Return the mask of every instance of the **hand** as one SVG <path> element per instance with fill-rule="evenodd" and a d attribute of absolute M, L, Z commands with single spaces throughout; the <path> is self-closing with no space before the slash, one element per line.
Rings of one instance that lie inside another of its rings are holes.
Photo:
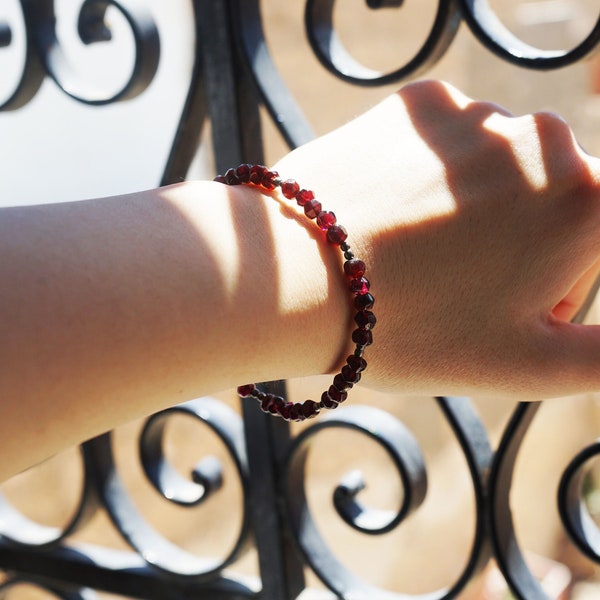
<path fill-rule="evenodd" d="M 517 393 L 520 397 L 534 399 L 600 389 L 600 328 L 569 323 L 585 299 L 600 269 L 600 162 L 581 151 L 570 129 L 559 117 L 543 113 L 516 118 L 494 104 L 473 101 L 445 83 L 425 82 L 409 85 L 348 125 L 289 154 L 276 167 L 283 177 L 292 176 L 313 189 L 326 208 L 334 211 L 349 233 L 348 242 L 367 265 L 378 323 L 374 331 L 374 342 L 365 355 L 369 365 L 362 382 L 379 389 L 434 394 L 490 394 Z"/>

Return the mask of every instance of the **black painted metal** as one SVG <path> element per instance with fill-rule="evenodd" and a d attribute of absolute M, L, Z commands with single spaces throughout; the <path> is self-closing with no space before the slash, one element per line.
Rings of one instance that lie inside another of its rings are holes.
<path fill-rule="evenodd" d="M 408 599 L 416 596 L 380 589 L 356 576 L 328 547 L 307 503 L 306 461 L 320 433 L 335 428 L 366 436 L 386 451 L 405 492 L 395 511 L 375 510 L 360 500 L 367 476 L 350 471 L 333 491 L 332 500 L 340 519 L 364 535 L 379 535 L 399 527 L 410 514 L 419 510 L 427 492 L 427 473 L 419 443 L 401 422 L 383 411 L 364 407 L 346 407 L 326 416 L 293 437 L 287 424 L 257 412 L 253 401 L 242 401 L 241 416 L 213 399 L 206 398 L 183 404 L 150 417 L 139 436 L 140 462 L 155 490 L 168 502 L 191 508 L 218 494 L 224 478 L 237 477 L 244 495 L 240 533 L 224 557 L 199 557 L 171 543 L 141 516 L 116 468 L 110 433 L 81 446 L 84 477 L 75 514 L 63 528 L 49 528 L 30 521 L 0 497 L 0 568 L 12 574 L 0 589 L 0 595 L 22 583 L 33 583 L 64 599 L 89 598 L 92 588 L 138 598 L 294 599 L 305 589 L 304 568 L 309 566 L 336 597 Z M 191 0 L 195 24 L 195 58 L 187 98 L 162 178 L 164 184 L 184 179 L 196 150 L 205 120 L 210 119 L 216 170 L 244 161 L 259 162 L 263 159 L 259 108 L 262 104 L 291 148 L 312 139 L 312 131 L 277 71 L 264 36 L 260 0 Z M 523 441 L 539 409 L 539 404 L 518 404 L 494 453 L 484 426 L 468 399 L 440 397 L 436 399 L 462 450 L 470 475 L 475 503 L 473 542 L 463 570 L 452 585 L 417 597 L 423 600 L 455 598 L 494 556 L 516 597 L 525 600 L 547 599 L 524 558 L 516 536 L 510 504 L 514 468 Z M 351 84 L 374 86 L 415 77 L 429 69 L 448 49 L 461 22 L 465 23 L 484 46 L 502 58 L 525 68 L 556 69 L 588 57 L 600 48 L 600 15 L 577 47 L 550 51 L 533 48 L 510 34 L 485 0 L 438 0 L 433 25 L 423 45 L 407 63 L 386 74 L 360 64 L 340 43 L 333 22 L 334 0 L 307 0 L 304 12 L 307 37 L 319 61 L 337 77 Z M 135 43 L 132 73 L 115 91 L 92 91 L 70 72 L 66 56 L 56 36 L 56 18 L 53 0 L 20 0 L 26 35 L 23 71 L 8 98 L 0 101 L 0 111 L 16 110 L 29 103 L 47 77 L 75 100 L 96 106 L 125 100 L 142 93 L 153 80 L 160 61 L 159 28 L 141 0 L 81 0 L 77 32 L 86 44 L 111 40 L 104 18 L 108 6 L 117 9 L 127 20 Z M 600 441 L 584 449 L 566 466 L 557 501 L 566 530 L 582 553 L 600 563 L 600 533 L 585 505 L 582 489 L 591 459 L 600 454 Z M 216 434 L 234 463 L 234 473 L 224 471 L 217 459 L 206 457 L 185 477 L 168 462 L 163 446 L 165 426 L 175 414 L 184 415 Z M 74 543 L 71 538 L 99 510 L 105 511 L 131 552 Z M 249 583 L 228 573 L 251 545 L 257 550 L 260 579 Z M 365 0 L 372 10 L 402 10 L 403 0 Z M 0 51 L 13 43 L 12 27 L 0 17 Z M 287 395 L 284 381 L 265 384 L 280 395 Z"/>

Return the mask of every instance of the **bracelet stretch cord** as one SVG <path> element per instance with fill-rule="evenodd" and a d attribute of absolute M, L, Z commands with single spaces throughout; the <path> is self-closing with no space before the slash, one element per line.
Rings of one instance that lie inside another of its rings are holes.
<path fill-rule="evenodd" d="M 357 328 L 352 333 L 352 340 L 355 345 L 354 353 L 346 358 L 346 363 L 334 377 L 332 385 L 322 393 L 320 401 L 309 400 L 299 403 L 288 402 L 279 396 L 261 391 L 255 384 L 249 384 L 238 387 L 238 394 L 243 398 L 252 397 L 259 401 L 262 411 L 280 417 L 288 421 L 302 421 L 316 416 L 322 408 L 333 409 L 346 400 L 349 390 L 358 382 L 367 365 L 364 355 L 365 348 L 373 343 L 372 330 L 377 320 L 373 312 L 374 298 L 369 292 L 370 283 L 364 276 L 366 269 L 364 262 L 356 258 L 346 241 L 347 233 L 344 227 L 338 224 L 334 213 L 324 210 L 312 191 L 303 188 L 293 179 L 282 180 L 277 172 L 273 171 L 262 165 L 243 164 L 235 168 L 231 168 L 223 175 L 217 175 L 215 181 L 229 185 L 249 185 L 259 188 L 262 192 L 271 193 L 278 187 L 286 199 L 296 201 L 308 219 L 315 220 L 317 225 L 325 234 L 326 241 L 334 245 L 338 245 L 345 259 L 343 269 L 353 300 L 353 305 L 357 312 L 354 318 Z"/>

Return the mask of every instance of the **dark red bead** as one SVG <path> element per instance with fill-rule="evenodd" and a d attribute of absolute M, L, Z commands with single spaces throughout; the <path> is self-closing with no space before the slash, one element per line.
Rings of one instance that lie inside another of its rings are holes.
<path fill-rule="evenodd" d="M 349 367 L 354 371 L 359 372 L 364 371 L 367 367 L 367 363 L 365 359 L 361 357 L 355 355 L 351 355 L 347 357 L 346 361 Z"/>
<path fill-rule="evenodd" d="M 364 274 L 366 270 L 366 266 L 364 262 L 358 259 L 354 258 L 345 262 L 343 266 L 344 272 L 348 277 L 353 278 L 361 278 Z"/>
<path fill-rule="evenodd" d="M 370 288 L 370 284 L 369 280 L 364 277 L 361 277 L 356 279 L 352 279 L 350 283 L 349 288 L 352 293 L 356 295 L 363 295 L 367 294 Z"/>
<path fill-rule="evenodd" d="M 314 199 L 307 202 L 304 206 L 304 211 L 306 216 L 311 219 L 315 219 L 320 212 L 322 211 L 322 207 L 321 203 Z"/>
<path fill-rule="evenodd" d="M 356 324 L 362 329 L 372 329 L 375 325 L 377 321 L 375 315 L 371 311 L 363 310 L 365 311 L 360 311 L 356 314 L 355 319 Z"/>
<path fill-rule="evenodd" d="M 215 182 L 218 182 L 223 184 L 227 184 L 227 183 L 224 176 L 222 175 L 217 175 L 214 179 Z"/>
<path fill-rule="evenodd" d="M 305 418 L 303 414 L 302 413 L 302 405 L 298 403 L 294 403 L 290 409 L 290 420 L 297 421 L 301 421 Z"/>
<path fill-rule="evenodd" d="M 279 413 L 284 420 L 289 420 L 291 419 L 290 414 L 291 409 L 293 405 L 293 403 L 289 402 L 285 402 L 287 403 L 284 403 L 280 410 L 280 413 Z"/>
<path fill-rule="evenodd" d="M 226 172 L 224 176 L 225 177 L 225 181 L 227 185 L 239 185 L 240 183 L 236 173 L 236 169 L 232 168 L 231 168 L 226 171 Z"/>
<path fill-rule="evenodd" d="M 290 199 L 294 199 L 299 191 L 300 189 L 299 185 L 294 179 L 289 179 L 281 183 L 281 191 L 285 198 Z"/>
<path fill-rule="evenodd" d="M 338 390 L 343 391 L 347 390 L 353 387 L 352 383 L 345 379 L 342 373 L 338 373 L 333 380 L 333 384 Z"/>
<path fill-rule="evenodd" d="M 240 397 L 244 398 L 252 396 L 254 391 L 256 390 L 256 388 L 255 384 L 248 384 L 246 385 L 240 386 L 237 388 L 237 392 Z"/>
<path fill-rule="evenodd" d="M 336 409 L 339 404 L 338 402 L 331 398 L 331 397 L 327 391 L 326 391 L 322 393 L 321 400 L 320 404 L 324 407 L 328 409 Z"/>
<path fill-rule="evenodd" d="M 336 223 L 336 217 L 334 213 L 326 211 L 321 211 L 317 216 L 316 220 L 317 224 L 322 230 L 326 230 Z"/>
<path fill-rule="evenodd" d="M 256 185 L 261 185 L 264 175 L 267 170 L 265 166 L 261 165 L 253 165 L 250 170 L 250 182 Z"/>
<path fill-rule="evenodd" d="M 331 385 L 327 392 L 330 398 L 336 402 L 340 403 L 346 400 L 348 395 L 346 391 L 342 391 L 338 390 L 335 386 Z"/>
<path fill-rule="evenodd" d="M 359 310 L 371 309 L 374 305 L 375 299 L 369 292 L 365 294 L 356 296 L 354 303 L 355 307 Z"/>
<path fill-rule="evenodd" d="M 241 183 L 249 183 L 250 179 L 250 172 L 251 166 L 247 164 L 242 164 L 237 167 L 236 172 L 238 179 Z"/>
<path fill-rule="evenodd" d="M 301 189 L 296 195 L 296 201 L 299 206 L 304 206 L 308 202 L 314 199 L 314 194 L 311 190 Z"/>
<path fill-rule="evenodd" d="M 348 236 L 346 229 L 342 226 L 336 224 L 332 226 L 327 230 L 327 237 L 328 241 L 335 244 L 339 244 L 347 239 L 347 234 Z"/>
<path fill-rule="evenodd" d="M 262 177 L 261 184 L 265 189 L 272 190 L 276 187 L 274 181 L 279 178 L 279 174 L 275 171 L 265 170 Z"/>
<path fill-rule="evenodd" d="M 372 344 L 373 340 L 372 332 L 369 330 L 359 329 L 355 329 L 352 334 L 352 341 L 361 346 L 367 346 Z"/>
<path fill-rule="evenodd" d="M 351 384 L 355 384 L 359 382 L 361 378 L 361 373 L 356 371 L 352 370 L 350 366 L 346 365 L 342 369 L 341 373 L 344 379 Z"/>
<path fill-rule="evenodd" d="M 320 410 L 319 404 L 312 400 L 306 400 L 302 405 L 302 414 L 306 419 L 311 418 L 319 414 Z"/>

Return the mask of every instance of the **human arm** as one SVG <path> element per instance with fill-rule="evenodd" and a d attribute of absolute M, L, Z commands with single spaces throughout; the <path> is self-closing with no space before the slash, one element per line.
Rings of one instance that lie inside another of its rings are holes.
<path fill-rule="evenodd" d="M 300 225 L 290 204 L 246 187 L 231 188 L 211 182 L 192 182 L 133 195 L 68 204 L 4 209 L 0 216 L 0 376 L 4 477 L 66 447 L 130 419 L 180 401 L 253 381 L 331 372 L 349 349 L 350 310 L 340 271 L 340 257 L 313 228 Z M 597 328 L 568 325 L 595 278 L 600 247 L 600 166 L 577 147 L 567 126 L 554 116 L 542 115 L 514 119 L 494 105 L 473 102 L 443 84 L 423 83 L 407 87 L 352 123 L 284 157 L 276 166 L 283 177 L 293 177 L 312 190 L 348 229 L 350 245 L 367 264 L 379 321 L 366 356 L 369 366 L 360 384 L 396 392 L 516 394 L 523 398 L 538 398 L 600 388 L 600 335 Z"/>

